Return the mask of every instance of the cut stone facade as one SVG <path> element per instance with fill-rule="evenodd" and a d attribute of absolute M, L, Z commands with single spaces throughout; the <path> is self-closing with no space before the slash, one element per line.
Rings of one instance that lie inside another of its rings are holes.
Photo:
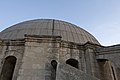
<path fill-rule="evenodd" d="M 120 80 L 120 64 L 119 66 L 120 58 L 119 60 L 120 52 L 120 45 L 109 46 L 107 47 L 101 46 L 97 40 L 90 34 L 84 30 L 80 28 L 80 29 L 74 25 L 63 21 L 53 20 L 49 19 L 47 20 L 36 20 L 24 22 L 13 26 L 5 30 L 0 33 L 0 80 Z M 47 32 L 41 33 L 42 30 Z M 43 28 L 38 28 L 41 27 Z M 58 33 L 60 34 L 55 34 Z M 76 38 L 75 36 L 76 33 Z"/>

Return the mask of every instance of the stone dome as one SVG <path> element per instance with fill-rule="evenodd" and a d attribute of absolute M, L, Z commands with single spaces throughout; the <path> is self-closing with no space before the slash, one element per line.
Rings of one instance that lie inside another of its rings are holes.
<path fill-rule="evenodd" d="M 8 39 L 12 40 L 17 39 L 23 39 L 25 34 L 30 35 L 48 35 L 53 36 L 51 35 L 57 36 L 61 36 L 63 41 L 73 42 L 81 44 L 83 44 L 89 41 L 89 42 L 97 44 L 99 44 L 99 43 L 95 38 L 94 36 L 93 36 L 89 33 L 83 29 L 77 26 L 67 22 L 59 20 L 49 19 L 37 19 L 35 20 L 31 20 L 23 22 L 20 23 L 12 26 L 6 29 L 1 32 L 0 33 L 0 38 L 3 39 Z"/>

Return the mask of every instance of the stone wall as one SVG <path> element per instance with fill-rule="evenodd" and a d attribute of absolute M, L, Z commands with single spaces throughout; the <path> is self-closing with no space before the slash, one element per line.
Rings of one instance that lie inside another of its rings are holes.
<path fill-rule="evenodd" d="M 120 74 L 119 76 L 120 70 L 120 58 L 119 60 L 120 54 L 120 45 L 112 46 L 108 47 L 104 47 L 92 44 L 87 43 L 85 44 L 78 44 L 70 42 L 61 41 L 60 37 L 57 38 L 57 37 L 44 36 L 40 37 L 28 36 L 26 39 L 22 40 L 8 40 L 0 41 L 0 74 L 2 71 L 3 67 L 6 57 L 11 56 L 15 56 L 17 59 L 13 76 L 12 80 L 113 80 L 113 73 L 111 73 L 108 68 L 109 66 L 110 68 L 109 63 L 108 63 L 107 67 L 101 67 L 101 65 L 104 66 L 104 62 L 100 62 L 96 59 L 108 60 L 111 61 L 112 68 L 114 69 L 114 73 L 116 77 L 116 80 L 119 80 L 120 78 Z M 71 66 L 69 63 L 69 66 L 66 62 L 70 59 L 74 59 L 78 64 L 76 68 Z M 107 78 L 104 77 L 104 69 L 108 70 Z M 55 66 L 50 62 L 55 61 L 55 63 L 56 61 Z M 56 65 L 57 67 L 57 71 L 55 67 Z M 102 76 L 101 74 L 102 72 Z"/>
<path fill-rule="evenodd" d="M 1 75 L 5 73 L 2 73 L 3 66 L 5 61 L 7 57 L 12 56 L 13 56 L 17 59 L 16 62 L 16 63 L 13 76 L 12 79 L 12 80 L 16 80 L 17 78 L 19 69 L 22 63 L 22 59 L 24 51 L 24 42 L 20 40 L 21 41 L 17 40 L 19 41 L 9 41 L 11 40 L 7 41 L 9 40 L 5 40 L 0 43 L 0 79 L 0 80 L 4 80 L 5 79 L 1 79 L 2 78 Z"/>
<path fill-rule="evenodd" d="M 96 78 L 97 77 L 93 77 L 90 75 L 86 74 L 86 73 L 71 66 L 66 64 L 59 64 L 58 67 L 57 72 L 57 76 L 56 80 L 101 80 Z"/>
<path fill-rule="evenodd" d="M 115 45 L 113 46 L 103 47 L 96 49 L 96 56 L 97 54 L 96 59 L 102 60 L 102 59 L 106 60 L 105 59 L 111 62 L 111 64 L 114 68 L 114 72 L 116 80 L 120 80 L 120 73 L 119 75 L 120 71 L 120 45 Z M 110 80 L 110 79 L 109 78 L 109 80 Z"/>

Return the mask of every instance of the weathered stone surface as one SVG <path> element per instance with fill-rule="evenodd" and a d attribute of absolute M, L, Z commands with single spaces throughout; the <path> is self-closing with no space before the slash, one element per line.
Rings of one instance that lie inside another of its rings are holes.
<path fill-rule="evenodd" d="M 87 74 L 84 72 L 75 68 L 70 66 L 71 65 L 63 64 L 59 64 L 58 67 L 57 75 L 57 79 L 55 80 L 101 80 L 99 79 L 98 79 L 94 77 L 93 77 L 89 74 Z"/>
<path fill-rule="evenodd" d="M 101 46 L 97 40 L 90 34 L 84 30 L 72 24 L 63 21 L 55 20 L 47 19 L 49 20 L 35 20 L 24 22 L 20 24 L 15 25 L 1 32 L 0 33 L 0 80 L 120 80 L 120 45 L 109 46 L 107 47 Z"/>

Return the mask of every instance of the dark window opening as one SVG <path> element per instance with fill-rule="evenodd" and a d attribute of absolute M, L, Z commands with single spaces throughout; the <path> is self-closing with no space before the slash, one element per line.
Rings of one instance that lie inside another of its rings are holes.
<path fill-rule="evenodd" d="M 5 61 L 3 65 L 2 71 L 0 76 L 0 80 L 12 80 L 13 75 L 16 62 L 16 57 L 12 56 L 7 56 L 9 57 L 5 58 Z"/>
<path fill-rule="evenodd" d="M 74 59 L 68 59 L 66 62 L 66 64 L 68 64 L 78 69 L 78 61 Z"/>
<path fill-rule="evenodd" d="M 56 74 L 57 66 L 57 62 L 54 60 L 52 60 L 51 63 L 52 67 L 51 72 L 51 80 L 56 80 Z"/>
<path fill-rule="evenodd" d="M 105 62 L 109 60 L 106 59 L 97 59 L 98 62 Z"/>
<path fill-rule="evenodd" d="M 111 66 L 113 76 L 114 80 L 117 80 L 115 74 L 115 72 L 113 66 Z"/>
<path fill-rule="evenodd" d="M 53 61 L 52 59 L 51 64 L 54 69 L 55 71 L 57 67 L 57 63 L 54 59 Z"/>

